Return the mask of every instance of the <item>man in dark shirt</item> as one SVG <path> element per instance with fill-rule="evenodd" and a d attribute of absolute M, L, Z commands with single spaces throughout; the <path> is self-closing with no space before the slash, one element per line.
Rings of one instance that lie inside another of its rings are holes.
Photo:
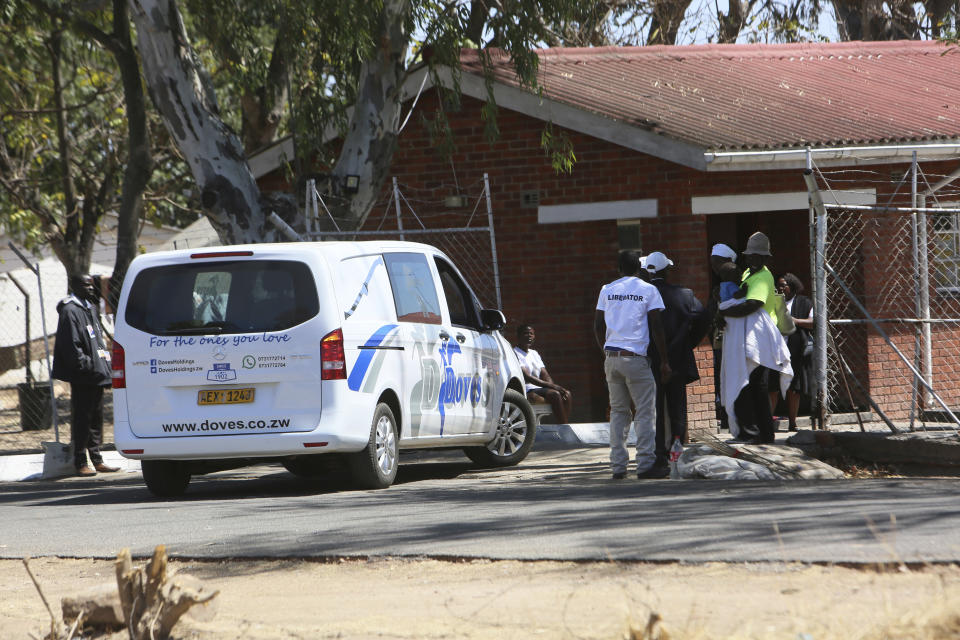
<path fill-rule="evenodd" d="M 71 295 L 58 304 L 59 319 L 54 352 L 53 377 L 71 383 L 71 436 L 75 466 L 79 476 L 93 476 L 98 472 L 114 472 L 120 469 L 105 464 L 100 452 L 103 428 L 103 389 L 111 384 L 110 354 L 108 353 L 98 312 L 98 298 L 93 279 L 89 274 L 70 278 Z M 93 464 L 92 469 L 87 463 L 87 451 Z"/>
<path fill-rule="evenodd" d="M 682 444 L 687 441 L 687 410 L 686 385 L 699 379 L 694 350 L 706 334 L 710 319 L 706 310 L 690 289 L 670 283 L 667 278 L 674 263 L 659 251 L 646 256 L 644 263 L 650 281 L 659 291 L 665 307 L 661 314 L 666 344 L 667 360 L 674 375 L 668 380 L 663 382 L 658 374 L 662 356 L 655 344 L 651 346 L 650 354 L 657 387 L 656 404 L 656 464 L 661 468 L 667 468 L 667 457 L 673 439 L 679 438 Z M 670 426 L 670 437 L 665 433 L 668 418 Z"/>

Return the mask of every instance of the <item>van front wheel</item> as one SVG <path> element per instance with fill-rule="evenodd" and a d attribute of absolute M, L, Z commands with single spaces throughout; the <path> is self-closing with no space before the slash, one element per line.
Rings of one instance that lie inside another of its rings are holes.
<path fill-rule="evenodd" d="M 465 447 L 464 452 L 470 460 L 481 467 L 492 468 L 516 465 L 526 457 L 533 446 L 536 434 L 536 421 L 532 407 L 524 395 L 511 389 L 506 389 L 502 403 L 495 436 L 485 447 Z"/>
<path fill-rule="evenodd" d="M 178 497 L 184 493 L 191 479 L 191 473 L 186 463 L 172 460 L 141 460 L 141 467 L 142 475 L 148 490 L 156 497 Z"/>
<path fill-rule="evenodd" d="M 359 488 L 370 489 L 381 489 L 389 487 L 395 479 L 398 468 L 398 442 L 396 422 L 393 412 L 385 402 L 377 405 L 372 422 L 368 444 L 363 450 L 349 455 L 349 467 L 355 483 Z"/>

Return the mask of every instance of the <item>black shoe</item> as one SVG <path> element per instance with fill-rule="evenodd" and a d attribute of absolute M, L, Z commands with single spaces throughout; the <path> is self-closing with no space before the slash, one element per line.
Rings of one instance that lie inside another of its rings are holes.
<path fill-rule="evenodd" d="M 754 438 L 742 435 L 724 441 L 728 444 L 752 444 L 754 439 Z"/>
<path fill-rule="evenodd" d="M 612 479 L 615 480 L 622 480 L 626 478 L 626 472 L 614 472 L 612 475 Z"/>
<path fill-rule="evenodd" d="M 668 477 L 670 473 L 669 466 L 663 466 L 655 465 L 645 471 L 637 474 L 637 479 L 660 479 Z"/>

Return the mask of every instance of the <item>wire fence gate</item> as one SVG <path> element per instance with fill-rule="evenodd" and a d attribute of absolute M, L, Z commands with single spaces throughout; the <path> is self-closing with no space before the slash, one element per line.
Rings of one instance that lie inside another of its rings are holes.
<path fill-rule="evenodd" d="M 950 427 L 955 430 L 960 423 L 953 408 L 960 406 L 960 191 L 951 186 L 960 173 L 938 176 L 925 174 L 915 155 L 910 169 L 897 179 L 862 169 L 823 170 L 809 161 L 805 177 L 810 198 L 813 235 L 813 263 L 815 330 L 814 362 L 817 380 L 819 416 L 822 422 L 830 413 L 857 411 L 870 410 L 893 431 Z M 852 204 L 844 194 L 859 193 L 875 179 L 876 204 Z"/>
<path fill-rule="evenodd" d="M 69 386 L 51 380 L 50 373 L 53 338 L 49 329 L 56 326 L 56 317 L 50 318 L 44 306 L 44 280 L 39 263 L 27 256 L 12 243 L 7 245 L 24 265 L 0 275 L 0 455 L 15 452 L 40 452 L 44 441 L 61 441 L 64 422 L 69 426 Z"/>
<path fill-rule="evenodd" d="M 407 240 L 433 245 L 450 257 L 461 271 L 476 295 L 482 307 L 500 309 L 502 305 L 500 278 L 493 219 L 492 201 L 488 174 L 482 180 L 463 187 L 444 185 L 431 189 L 402 185 L 394 178 L 389 196 L 376 205 L 360 231 L 317 231 L 324 216 L 336 227 L 336 223 L 312 181 L 307 182 L 306 200 L 308 239 L 317 240 Z"/>

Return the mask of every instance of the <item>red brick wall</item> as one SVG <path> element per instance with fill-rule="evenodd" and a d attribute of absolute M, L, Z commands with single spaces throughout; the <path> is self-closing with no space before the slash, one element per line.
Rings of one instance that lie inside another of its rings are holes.
<path fill-rule="evenodd" d="M 509 323 L 506 334 L 511 339 L 518 323 L 530 323 L 537 328 L 537 347 L 554 379 L 574 392 L 573 421 L 605 420 L 607 399 L 600 352 L 593 339 L 592 322 L 599 288 L 616 277 L 617 221 L 541 225 L 537 221 L 537 208 L 523 208 L 522 192 L 538 191 L 541 205 L 599 202 L 656 198 L 659 217 L 641 222 L 643 252 L 661 250 L 676 263 L 671 281 L 691 287 L 704 303 L 712 285 L 707 259 L 711 243 L 722 241 L 743 248 L 750 233 L 760 229 L 771 237 L 773 256 L 770 267 L 776 275 L 791 270 L 810 288 L 808 228 L 807 211 L 700 216 L 691 214 L 691 196 L 805 191 L 801 170 L 703 173 L 567 130 L 577 158 L 571 174 L 556 174 L 539 143 L 544 122 L 502 108 L 498 114 L 499 139 L 490 144 L 484 136 L 479 102 L 464 96 L 460 112 L 447 113 L 455 135 L 452 162 L 439 154 L 422 121 L 414 116 L 402 134 L 391 172 L 403 184 L 425 189 L 454 183 L 454 167 L 459 183 L 473 183 L 489 173 L 502 287 L 503 309 Z M 690 425 L 706 429 L 714 425 L 712 354 L 706 342 L 696 351 L 702 380 L 688 387 Z M 902 405 L 904 377 L 888 375 L 884 357 L 871 333 L 869 362 L 865 352 L 855 364 L 874 394 Z M 429 92 L 420 98 L 419 113 L 431 114 L 437 106 L 436 93 Z M 881 255 L 865 255 L 859 285 L 870 282 L 869 273 Z M 428 203 L 419 203 L 421 212 L 431 208 Z"/>
<path fill-rule="evenodd" d="M 460 182 L 476 181 L 486 172 L 490 177 L 504 310 L 510 324 L 507 335 L 522 321 L 537 328 L 537 345 L 553 378 L 574 392 L 574 420 L 604 420 L 607 404 L 601 354 L 594 341 L 591 323 L 600 286 L 616 278 L 617 221 L 540 225 L 536 209 L 522 207 L 522 191 L 538 191 L 541 205 L 597 202 L 654 198 L 658 201 L 658 218 L 642 222 L 643 251 L 663 250 L 676 264 L 671 280 L 689 287 L 706 303 L 711 285 L 707 260 L 710 244 L 706 216 L 691 216 L 691 195 L 719 195 L 749 192 L 804 191 L 801 172 L 724 173 L 706 174 L 567 130 L 577 158 L 572 174 L 556 174 L 539 144 L 543 123 L 518 113 L 501 110 L 497 118 L 501 137 L 491 145 L 484 137 L 478 102 L 464 97 L 461 112 L 449 114 L 456 148 L 452 159 Z M 426 186 L 452 180 L 451 162 L 439 156 L 422 125 L 412 120 L 402 135 L 393 168 L 400 183 Z M 805 278 L 809 272 L 806 211 L 756 217 L 744 225 L 735 241 L 742 247 L 751 232 L 762 229 L 770 234 L 776 255 L 790 256 L 791 265 L 771 265 L 776 272 L 791 270 Z M 713 422 L 712 352 L 705 344 L 698 352 L 702 381 L 688 387 L 690 422 Z M 434 95 L 425 95 L 420 99 L 422 112 L 429 113 L 436 107 Z"/>

